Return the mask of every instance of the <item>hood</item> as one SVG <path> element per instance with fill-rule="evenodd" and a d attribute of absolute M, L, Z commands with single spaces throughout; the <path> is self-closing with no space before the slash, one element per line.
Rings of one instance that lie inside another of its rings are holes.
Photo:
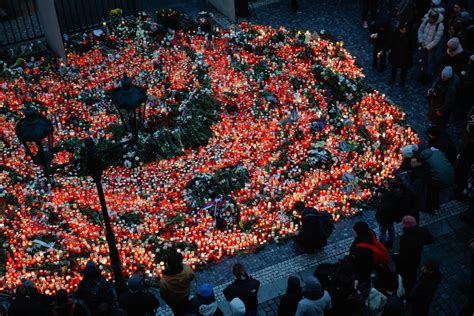
<path fill-rule="evenodd" d="M 199 313 L 204 316 L 209 316 L 213 315 L 216 311 L 218 306 L 216 301 L 215 303 L 215 301 L 210 304 L 205 305 L 205 304 L 200 305 L 199 308 Z"/>

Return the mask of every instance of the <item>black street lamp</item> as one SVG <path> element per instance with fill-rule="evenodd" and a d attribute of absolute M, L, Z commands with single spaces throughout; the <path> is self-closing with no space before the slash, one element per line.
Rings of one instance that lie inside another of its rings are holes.
<path fill-rule="evenodd" d="M 112 92 L 111 99 L 118 111 L 124 127 L 129 132 L 134 136 L 135 140 L 138 139 L 138 132 L 144 122 L 147 96 L 146 93 L 146 89 L 136 85 L 132 84 L 132 79 L 125 74 L 121 80 L 121 87 Z"/>
<path fill-rule="evenodd" d="M 31 106 L 27 106 L 24 111 L 25 117 L 19 120 L 15 128 L 16 133 L 19 140 L 24 146 L 27 153 L 31 158 L 35 164 L 43 166 L 47 174 L 50 168 L 50 163 L 53 157 L 53 134 L 54 130 L 52 122 L 37 112 L 35 108 Z"/>
<path fill-rule="evenodd" d="M 122 272 L 122 267 L 116 243 L 115 236 L 111 224 L 101 181 L 104 168 L 103 162 L 101 158 L 104 153 L 119 147 L 130 144 L 130 141 L 125 141 L 103 151 L 98 151 L 92 138 L 87 138 L 85 141 L 87 152 L 86 156 L 60 165 L 51 166 L 51 162 L 53 157 L 53 127 L 51 121 L 40 114 L 34 108 L 28 108 L 25 112 L 25 117 L 18 122 L 15 129 L 17 136 L 25 147 L 26 151 L 32 158 L 35 163 L 42 166 L 47 176 L 52 174 L 57 171 L 66 167 L 85 163 L 87 167 L 89 174 L 93 179 L 96 185 L 100 203 L 105 228 L 106 238 L 109 248 L 109 255 L 117 289 L 123 289 L 125 286 L 125 281 Z M 33 145 L 38 148 L 36 154 L 33 153 Z"/>

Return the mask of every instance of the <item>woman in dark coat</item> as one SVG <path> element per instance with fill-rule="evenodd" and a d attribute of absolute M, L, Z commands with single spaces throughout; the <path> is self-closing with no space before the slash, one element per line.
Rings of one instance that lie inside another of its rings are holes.
<path fill-rule="evenodd" d="M 404 25 L 400 25 L 400 27 L 392 32 L 390 43 L 390 47 L 389 60 L 392 66 L 391 71 L 391 78 L 389 82 L 391 84 L 395 83 L 398 69 L 401 69 L 400 80 L 400 86 L 404 86 L 408 69 L 412 67 L 413 63 L 413 56 L 416 49 L 416 39 L 414 34 L 405 23 Z"/>
<path fill-rule="evenodd" d="M 282 297 L 280 303 L 278 310 L 278 316 L 290 316 L 295 315 L 299 301 L 302 299 L 302 291 L 299 278 L 292 276 L 288 278 L 288 284 L 286 292 Z"/>
<path fill-rule="evenodd" d="M 395 257 L 395 261 L 397 266 L 397 270 L 402 277 L 405 290 L 408 295 L 416 282 L 418 269 L 420 265 L 422 252 L 425 245 L 433 243 L 433 237 L 429 231 L 425 228 L 418 226 L 414 217 L 410 216 L 405 216 L 402 221 L 403 227 L 403 234 L 400 239 L 399 246 L 400 244 L 399 252 Z"/>

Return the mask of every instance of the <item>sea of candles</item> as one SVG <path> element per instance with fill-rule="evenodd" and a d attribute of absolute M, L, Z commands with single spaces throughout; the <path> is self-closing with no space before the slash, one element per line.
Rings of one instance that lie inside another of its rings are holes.
<path fill-rule="evenodd" d="M 87 36 L 91 49 L 85 52 L 68 51 L 67 63 L 42 59 L 28 61 L 20 70 L 12 69 L 9 75 L 0 78 L 0 104 L 18 116 L 24 102 L 34 101 L 43 105 L 41 110 L 55 125 L 55 145 L 70 139 L 83 139 L 87 137 L 112 138 L 107 127 L 120 122 L 105 92 L 117 85 L 124 72 L 134 78 L 135 82 L 147 88 L 149 99 L 146 117 L 165 115 L 181 102 L 175 99 L 177 90 L 188 96 L 200 93 L 209 94 L 222 104 L 221 119 L 212 126 L 213 135 L 207 144 L 195 150 L 188 149 L 175 158 L 147 163 L 137 162 L 134 168 L 119 166 L 109 168 L 104 173 L 103 184 L 125 274 L 129 275 L 140 264 L 150 271 L 163 270 L 161 253 L 178 243 L 186 261 L 194 267 L 258 246 L 298 230 L 297 218 L 290 212 L 294 202 L 301 200 L 333 214 L 335 220 L 361 211 L 359 202 L 369 200 L 372 187 L 378 185 L 400 164 L 402 146 L 418 141 L 415 133 L 403 124 L 404 113 L 386 101 L 383 95 L 355 88 L 364 75 L 341 42 L 335 43 L 304 32 L 304 43 L 297 43 L 295 32 L 245 23 L 237 30 L 220 29 L 216 35 L 208 36 L 191 31 L 172 31 L 159 40 L 148 32 L 136 39 L 111 29 L 99 39 Z M 71 293 L 80 281 L 82 269 L 89 258 L 95 260 L 110 278 L 108 249 L 101 223 L 93 221 L 91 215 L 101 210 L 91 178 L 56 175 L 48 182 L 40 177 L 40 169 L 31 162 L 14 134 L 14 116 L 0 113 L 1 137 L 8 144 L 2 152 L 3 169 L 0 180 L 7 193 L 17 199 L 19 203 L 7 203 L 0 219 L 0 235 L 7 239 L 2 248 L 8 252 L 5 274 L 0 276 L 0 291 L 12 291 L 25 276 L 35 281 L 42 292 L 52 293 L 63 287 Z M 184 187 L 200 172 L 214 173 L 221 168 L 234 165 L 242 162 L 249 172 L 249 184 L 231 194 L 240 209 L 240 223 L 251 223 L 251 229 L 244 230 L 238 224 L 225 230 L 216 230 L 210 215 L 204 211 L 192 211 L 183 195 Z M 310 146 L 321 141 L 333 159 L 327 167 L 303 169 Z M 345 99 L 335 100 L 322 81 L 332 77 L 342 86 L 347 86 Z M 136 23 L 121 25 L 121 29 L 134 28 L 147 29 L 147 20 L 143 18 Z M 73 157 L 69 152 L 59 151 L 53 163 L 64 163 Z M 33 240 L 47 238 L 54 244 L 50 250 L 36 246 Z M 323 119 L 328 122 L 320 132 L 310 131 L 311 123 Z M 139 214 L 140 222 L 128 223 L 122 216 L 128 213 Z M 344 175 L 353 175 L 352 190 L 347 190 L 348 183 Z M 105 40 L 114 42 L 114 48 L 104 49 Z M 344 150 L 345 146 L 359 146 L 359 150 Z M 334 109 L 339 111 L 336 118 L 330 118 Z M 225 111 L 228 106 L 236 107 L 237 111 Z M 147 45 L 136 45 L 139 40 L 146 40 Z M 284 36 L 282 40 L 275 42 L 277 34 Z M 369 136 L 361 135 L 361 127 Z"/>

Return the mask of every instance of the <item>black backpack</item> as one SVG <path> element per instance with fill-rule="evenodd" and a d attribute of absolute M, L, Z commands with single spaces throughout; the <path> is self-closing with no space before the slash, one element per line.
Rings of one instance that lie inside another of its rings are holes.
<path fill-rule="evenodd" d="M 321 211 L 319 215 L 319 219 L 320 233 L 321 237 L 325 238 L 326 240 L 332 234 L 334 226 L 332 215 L 329 212 L 325 211 Z"/>
<path fill-rule="evenodd" d="M 382 316 L 404 316 L 406 313 L 406 301 L 398 296 L 396 291 L 392 294 L 390 294 L 384 291 L 379 291 L 388 298 L 383 311 Z"/>

